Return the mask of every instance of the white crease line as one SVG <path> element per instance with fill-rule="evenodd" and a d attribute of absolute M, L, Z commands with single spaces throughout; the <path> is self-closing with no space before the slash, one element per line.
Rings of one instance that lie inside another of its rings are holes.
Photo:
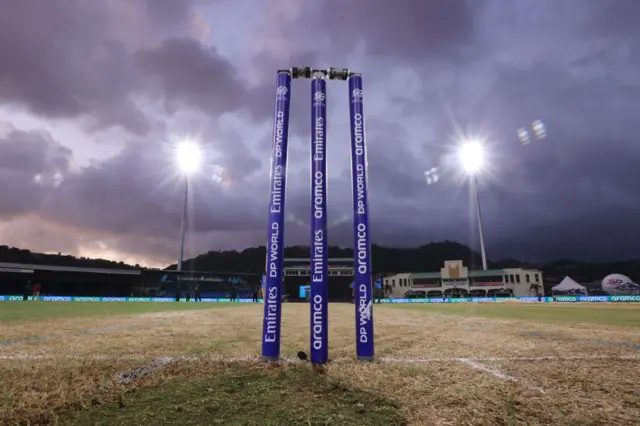
<path fill-rule="evenodd" d="M 434 358 L 384 358 L 378 359 L 382 362 L 402 364 L 414 364 L 436 362 L 454 362 L 466 359 L 481 362 L 494 361 L 498 362 L 511 361 L 534 361 L 557 360 L 590 360 L 603 359 L 607 360 L 611 359 L 622 360 L 628 359 L 629 360 L 640 359 L 640 355 L 579 355 L 575 356 L 546 356 L 524 357 L 480 357 L 462 358 L 456 357 Z"/>
<path fill-rule="evenodd" d="M 62 355 L 40 354 L 8 354 L 0 356 L 0 360 L 44 360 L 48 359 L 93 360 L 99 361 L 104 360 L 114 361 L 121 360 L 150 360 L 164 358 L 180 361 L 245 362 L 259 362 L 261 357 L 255 356 L 236 357 L 222 356 L 172 356 L 168 355 L 158 356 L 134 354 L 128 355 Z M 474 357 L 470 358 L 450 357 L 428 358 L 402 358 L 382 357 L 377 359 L 378 363 L 393 364 L 419 364 L 438 363 L 471 361 L 475 362 L 536 361 L 588 360 L 640 360 L 640 355 L 579 355 L 575 356 L 548 356 L 526 357 Z M 329 363 L 348 363 L 355 362 L 354 358 L 348 357 L 331 359 Z M 281 359 L 280 363 L 302 363 L 298 358 L 287 357 Z"/>
<path fill-rule="evenodd" d="M 469 359 L 461 358 L 457 361 L 469 365 L 474 368 L 484 372 L 486 372 L 496 377 L 506 381 L 519 381 L 514 377 L 510 376 L 498 370 L 482 364 L 475 360 Z"/>
<path fill-rule="evenodd" d="M 494 376 L 504 381 L 511 381 L 521 383 L 520 380 L 503 372 L 496 368 L 491 367 L 480 363 L 475 360 L 471 359 L 460 358 L 458 362 L 468 365 L 477 370 L 485 372 Z M 528 384 L 523 383 L 523 385 L 530 389 L 535 390 L 539 392 L 544 394 L 545 392 L 542 388 L 526 385 Z"/>

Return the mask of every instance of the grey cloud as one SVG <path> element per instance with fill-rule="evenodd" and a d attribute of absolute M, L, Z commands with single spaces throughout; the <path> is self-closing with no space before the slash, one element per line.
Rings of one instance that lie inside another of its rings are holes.
<path fill-rule="evenodd" d="M 216 114 L 241 108 L 247 100 L 245 87 L 237 77 L 237 72 L 229 62 L 218 54 L 215 48 L 204 46 L 195 39 L 184 38 L 166 40 L 157 48 L 141 50 L 136 55 L 138 64 L 147 72 L 158 77 L 162 83 L 161 88 L 168 100 L 168 108 L 171 112 L 176 110 L 175 103 L 184 106 L 194 106 L 200 108 L 203 112 Z"/>
<path fill-rule="evenodd" d="M 473 208 L 463 176 L 459 174 L 449 145 L 465 131 L 488 137 L 494 156 L 480 180 L 489 257 L 551 258 L 632 254 L 639 235 L 628 226 L 640 212 L 634 192 L 638 177 L 636 140 L 637 64 L 624 49 L 633 49 L 635 33 L 623 20 L 634 11 L 626 8 L 622 17 L 600 15 L 596 2 L 559 6 L 557 2 L 514 2 L 500 14 L 504 1 L 395 2 L 377 1 L 326 2 L 323 6 L 279 1 L 272 6 L 300 7 L 299 14 L 271 24 L 285 31 L 264 34 L 290 41 L 282 49 L 259 53 L 253 64 L 265 78 L 251 86 L 231 59 L 222 57 L 216 49 L 191 39 L 176 37 L 193 7 L 175 3 L 148 3 L 150 23 L 173 28 L 169 40 L 159 36 L 131 57 L 128 43 L 108 39 L 99 23 L 88 27 L 87 43 L 100 47 L 103 55 L 76 68 L 73 61 L 57 62 L 62 77 L 52 77 L 39 67 L 34 85 L 12 65 L 0 64 L 0 100 L 19 103 L 44 116 L 80 116 L 90 110 L 89 124 L 107 126 L 125 122 L 133 133 L 143 134 L 149 121 L 127 97 L 132 93 L 167 107 L 167 130 L 186 118 L 207 123 L 194 125 L 211 154 L 206 161 L 228 167 L 233 185 L 226 189 L 215 185 L 204 173 L 192 183 L 193 249 L 236 247 L 264 243 L 267 214 L 268 174 L 274 94 L 273 75 L 276 69 L 297 64 L 367 66 L 367 132 L 369 159 L 370 211 L 374 243 L 405 246 L 444 238 L 477 244 Z M 17 171 L 18 153 L 1 173 L 19 173 L 20 188 L 6 191 L 27 201 L 10 202 L 14 212 L 35 211 L 49 219 L 112 236 L 111 245 L 125 251 L 135 249 L 135 237 L 145 241 L 145 249 L 170 257 L 179 230 L 182 187 L 165 144 L 141 140 L 131 143 L 121 154 L 68 174 L 62 160 L 37 160 L 38 150 L 19 151 L 30 166 Z M 310 203 L 308 157 L 309 110 L 308 85 L 296 81 L 292 106 L 287 243 L 307 242 Z M 331 158 L 329 209 L 329 222 L 341 221 L 330 229 L 330 243 L 351 244 L 351 198 L 347 159 Z M 56 188 L 48 189 L 47 198 L 28 178 L 43 161 L 47 169 L 64 168 L 67 178 Z M 539 118 L 547 124 L 548 136 L 523 147 L 515 132 Z M 59 28 L 75 61 L 87 51 L 79 32 Z M 442 181 L 426 186 L 423 170 L 441 165 Z M 348 128 L 334 131 L 330 124 L 330 143 L 348 145 Z M 399 68 L 415 73 L 418 83 L 404 86 L 407 74 L 394 74 Z M 92 16 L 85 4 L 71 16 Z M 2 178 L 3 185 L 17 185 L 13 179 Z M 93 77 L 88 81 L 80 77 L 89 70 Z M 0 37 L 0 52 L 8 47 Z M 45 151 L 55 153 L 52 142 Z M 592 242 L 608 238 L 605 245 Z M 142 83 L 141 76 L 155 77 Z"/>
<path fill-rule="evenodd" d="M 4 4 L 0 20 L 0 102 L 21 107 L 36 115 L 51 119 L 62 118 L 81 118 L 86 128 L 93 131 L 118 125 L 139 136 L 147 134 L 153 124 L 133 100 L 133 96 L 147 91 L 147 79 L 136 65 L 132 54 L 139 46 L 139 39 L 151 44 L 169 34 L 189 34 L 195 6 L 207 2 L 198 1 L 143 1 L 124 5 L 116 1 L 102 0 L 87 2 L 75 0 L 62 0 L 55 3 L 25 0 Z M 165 59 L 146 50 L 141 53 L 151 71 Z M 186 83 L 180 79 L 170 82 L 178 90 L 186 88 Z M 228 76 L 229 80 L 220 85 L 234 91 L 233 76 Z M 184 67 L 193 70 L 203 65 L 184 63 Z M 204 77 L 206 83 L 208 77 L 191 73 L 188 80 Z M 207 69 L 217 74 L 226 70 L 215 67 Z M 152 101 L 157 100 L 157 92 L 150 95 Z M 171 54 L 179 55 L 180 51 L 172 50 Z M 224 106 L 215 111 L 225 111 Z M 168 41 L 165 47 L 172 47 Z M 183 56 L 179 60 L 189 60 Z"/>
<path fill-rule="evenodd" d="M 147 93 L 151 96 L 161 92 L 164 96 L 164 107 L 166 112 L 173 115 L 183 108 L 196 108 L 207 114 L 217 115 L 228 112 L 248 113 L 255 122 L 260 122 L 273 115 L 275 92 L 273 80 L 264 81 L 252 86 L 243 77 L 243 73 L 232 64 L 229 59 L 222 56 L 215 47 L 206 46 L 194 38 L 172 38 L 165 40 L 160 46 L 139 50 L 136 55 L 136 62 L 144 72 L 158 79 L 159 85 L 148 88 Z M 304 97 L 296 95 L 293 99 L 292 109 L 295 110 L 302 104 Z M 273 68 L 268 76 L 274 76 L 277 68 Z M 269 69 L 263 63 L 260 68 Z"/>
<path fill-rule="evenodd" d="M 640 5 L 638 2 L 625 0 L 611 0 L 607 1 L 589 0 L 582 5 L 588 8 L 590 14 L 583 27 L 584 32 L 589 36 L 598 35 L 625 39 L 631 37 L 637 42 L 640 41 L 640 32 L 637 26 L 637 19 L 640 14 Z"/>
<path fill-rule="evenodd" d="M 0 212 L 3 218 L 36 211 L 54 186 L 63 178 L 69 169 L 72 156 L 71 151 L 53 140 L 50 135 L 44 132 L 24 132 L 13 130 L 0 140 L 0 147 L 2 154 L 0 158 L 0 192 L 4 198 Z"/>
<path fill-rule="evenodd" d="M 269 15 L 266 34 L 273 36 L 273 32 L 286 44 L 288 39 L 305 38 L 307 48 L 298 48 L 300 52 L 288 54 L 292 56 L 302 53 L 315 56 L 314 66 L 353 66 L 349 60 L 362 44 L 367 53 L 387 61 L 394 59 L 416 63 L 428 57 L 453 58 L 464 52 L 471 42 L 474 31 L 474 3 L 463 0 L 435 1 L 420 1 L 404 0 L 392 2 L 381 0 L 353 0 L 348 2 L 330 0 L 320 3 L 305 3 L 299 15 L 285 23 L 280 19 Z M 289 2 L 280 0 L 274 7 L 289 8 Z M 326 63 L 339 58 L 342 64 Z M 324 44 L 327 38 L 331 41 L 328 49 Z M 277 31 L 269 26 L 280 27 Z"/>
<path fill-rule="evenodd" d="M 35 249 L 40 252 L 51 252 L 55 253 L 59 252 L 67 254 L 78 254 L 78 244 L 79 240 L 77 234 L 78 230 L 70 227 L 62 227 L 46 221 L 39 217 L 34 215 L 28 215 L 15 218 L 0 225 L 0 237 L 5 245 L 23 248 L 30 248 Z"/>
<path fill-rule="evenodd" d="M 45 216 L 61 223 L 72 224 L 85 228 L 122 234 L 127 233 L 144 236 L 174 238 L 179 228 L 184 186 L 184 180 L 177 172 L 173 154 L 168 145 L 132 143 L 118 155 L 95 165 L 88 166 L 70 175 L 48 200 L 41 211 Z M 256 200 L 266 200 L 266 191 L 261 198 L 250 183 L 239 180 L 228 190 L 215 184 L 206 167 L 202 173 L 195 175 L 190 186 L 191 228 L 194 232 L 206 232 L 214 230 L 255 230 L 258 222 L 266 221 L 266 215 L 256 205 Z"/>
<path fill-rule="evenodd" d="M 320 26 L 326 26 L 332 29 L 329 34 L 337 48 L 346 52 L 356 49 L 357 43 L 364 43 L 368 53 L 386 58 L 396 57 L 414 62 L 424 55 L 450 55 L 456 46 L 464 45 L 470 41 L 474 31 L 473 12 L 466 0 L 426 1 L 419 2 L 408 0 L 390 2 L 383 0 L 358 0 L 345 3 L 339 0 L 331 0 L 320 5 Z"/>
<path fill-rule="evenodd" d="M 151 19 L 158 25 L 165 26 L 170 26 L 183 24 L 189 21 L 192 4 L 189 0 L 184 1 L 162 0 L 146 0 L 146 11 Z"/>
<path fill-rule="evenodd" d="M 132 77 L 129 73 L 127 55 L 122 43 L 115 40 L 108 32 L 108 11 L 103 1 L 87 2 L 67 0 L 54 3 L 27 0 L 5 4 L 0 17 L 0 102 L 15 104 L 25 107 L 35 114 L 51 118 L 81 117 L 94 113 L 94 122 L 103 125 L 113 125 L 113 121 L 99 113 L 103 110 L 117 107 L 127 102 Z M 116 123 L 138 133 L 145 133 L 146 125 L 136 108 L 128 104 L 134 118 L 132 123 L 125 118 Z"/>

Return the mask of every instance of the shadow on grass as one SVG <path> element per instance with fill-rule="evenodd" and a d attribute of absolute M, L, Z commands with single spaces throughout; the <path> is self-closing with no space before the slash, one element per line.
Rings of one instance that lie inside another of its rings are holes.
<path fill-rule="evenodd" d="M 235 425 L 403 425 L 408 423 L 400 413 L 397 405 L 381 396 L 352 388 L 327 376 L 319 375 L 306 366 L 285 367 L 270 371 L 242 370 L 240 366 L 235 371 L 204 380 L 188 381 L 172 381 L 161 387 L 136 389 L 126 393 L 119 402 L 68 413 L 61 423 L 73 425 L 208 425 L 214 424 Z"/>

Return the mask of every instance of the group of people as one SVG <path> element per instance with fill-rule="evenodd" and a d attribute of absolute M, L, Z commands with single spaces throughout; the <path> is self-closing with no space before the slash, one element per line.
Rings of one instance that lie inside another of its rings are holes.
<path fill-rule="evenodd" d="M 197 302 L 202 302 L 200 285 L 196 282 L 196 283 L 188 285 L 179 285 L 176 290 L 175 301 L 178 302 L 183 298 L 183 293 L 187 302 L 190 302 L 192 298 Z M 238 297 L 238 289 L 232 285 L 229 290 L 229 297 L 231 302 L 237 301 Z M 258 286 L 252 286 L 252 301 L 256 304 L 259 300 L 260 292 Z"/>
<path fill-rule="evenodd" d="M 384 286 L 383 281 L 381 276 L 379 276 L 374 279 L 373 292 L 373 303 L 380 303 L 380 300 L 384 298 L 386 294 L 391 292 L 391 286 L 388 285 Z M 351 283 L 352 295 L 352 303 L 355 303 L 356 295 L 355 281 Z"/>
<path fill-rule="evenodd" d="M 30 296 L 34 296 L 32 297 L 36 300 L 39 298 L 41 290 L 41 284 L 37 283 L 34 285 L 32 285 L 31 281 L 28 281 L 24 288 L 23 297 L 23 301 L 27 301 L 29 297 Z"/>
<path fill-rule="evenodd" d="M 196 282 L 195 284 L 189 285 L 185 285 L 181 284 L 177 286 L 175 299 L 177 303 L 181 300 L 183 291 L 187 302 L 191 301 L 192 296 L 195 301 L 202 301 L 201 296 L 200 285 Z"/>

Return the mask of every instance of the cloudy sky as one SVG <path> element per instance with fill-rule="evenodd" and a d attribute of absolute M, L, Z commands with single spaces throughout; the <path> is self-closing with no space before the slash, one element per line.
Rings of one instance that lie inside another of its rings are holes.
<path fill-rule="evenodd" d="M 490 157 L 479 182 L 489 258 L 551 259 L 561 257 L 607 260 L 640 256 L 640 153 L 638 127 L 640 112 L 640 3 L 636 0 L 335 0 L 314 1 L 276 0 L 0 0 L 0 243 L 39 251 L 101 257 L 149 265 L 174 264 L 178 249 L 183 179 L 177 174 L 173 148 L 182 138 L 198 139 L 206 153 L 205 167 L 193 178 L 188 256 L 215 249 L 237 249 L 265 243 L 276 69 L 300 65 L 346 67 L 363 73 L 369 167 L 372 240 L 377 244 L 407 247 L 448 238 L 479 247 L 467 182 L 457 166 L 454 147 L 464 136 L 485 140 Z M 352 241 L 347 96 L 345 83 L 329 82 L 329 202 L 330 244 L 349 245 Z M 294 81 L 289 159 L 287 245 L 308 242 L 310 114 L 309 81 Z M 428 185 L 424 172 L 434 167 L 438 182 Z M 211 175 L 222 167 L 225 171 L 222 186 Z"/>

